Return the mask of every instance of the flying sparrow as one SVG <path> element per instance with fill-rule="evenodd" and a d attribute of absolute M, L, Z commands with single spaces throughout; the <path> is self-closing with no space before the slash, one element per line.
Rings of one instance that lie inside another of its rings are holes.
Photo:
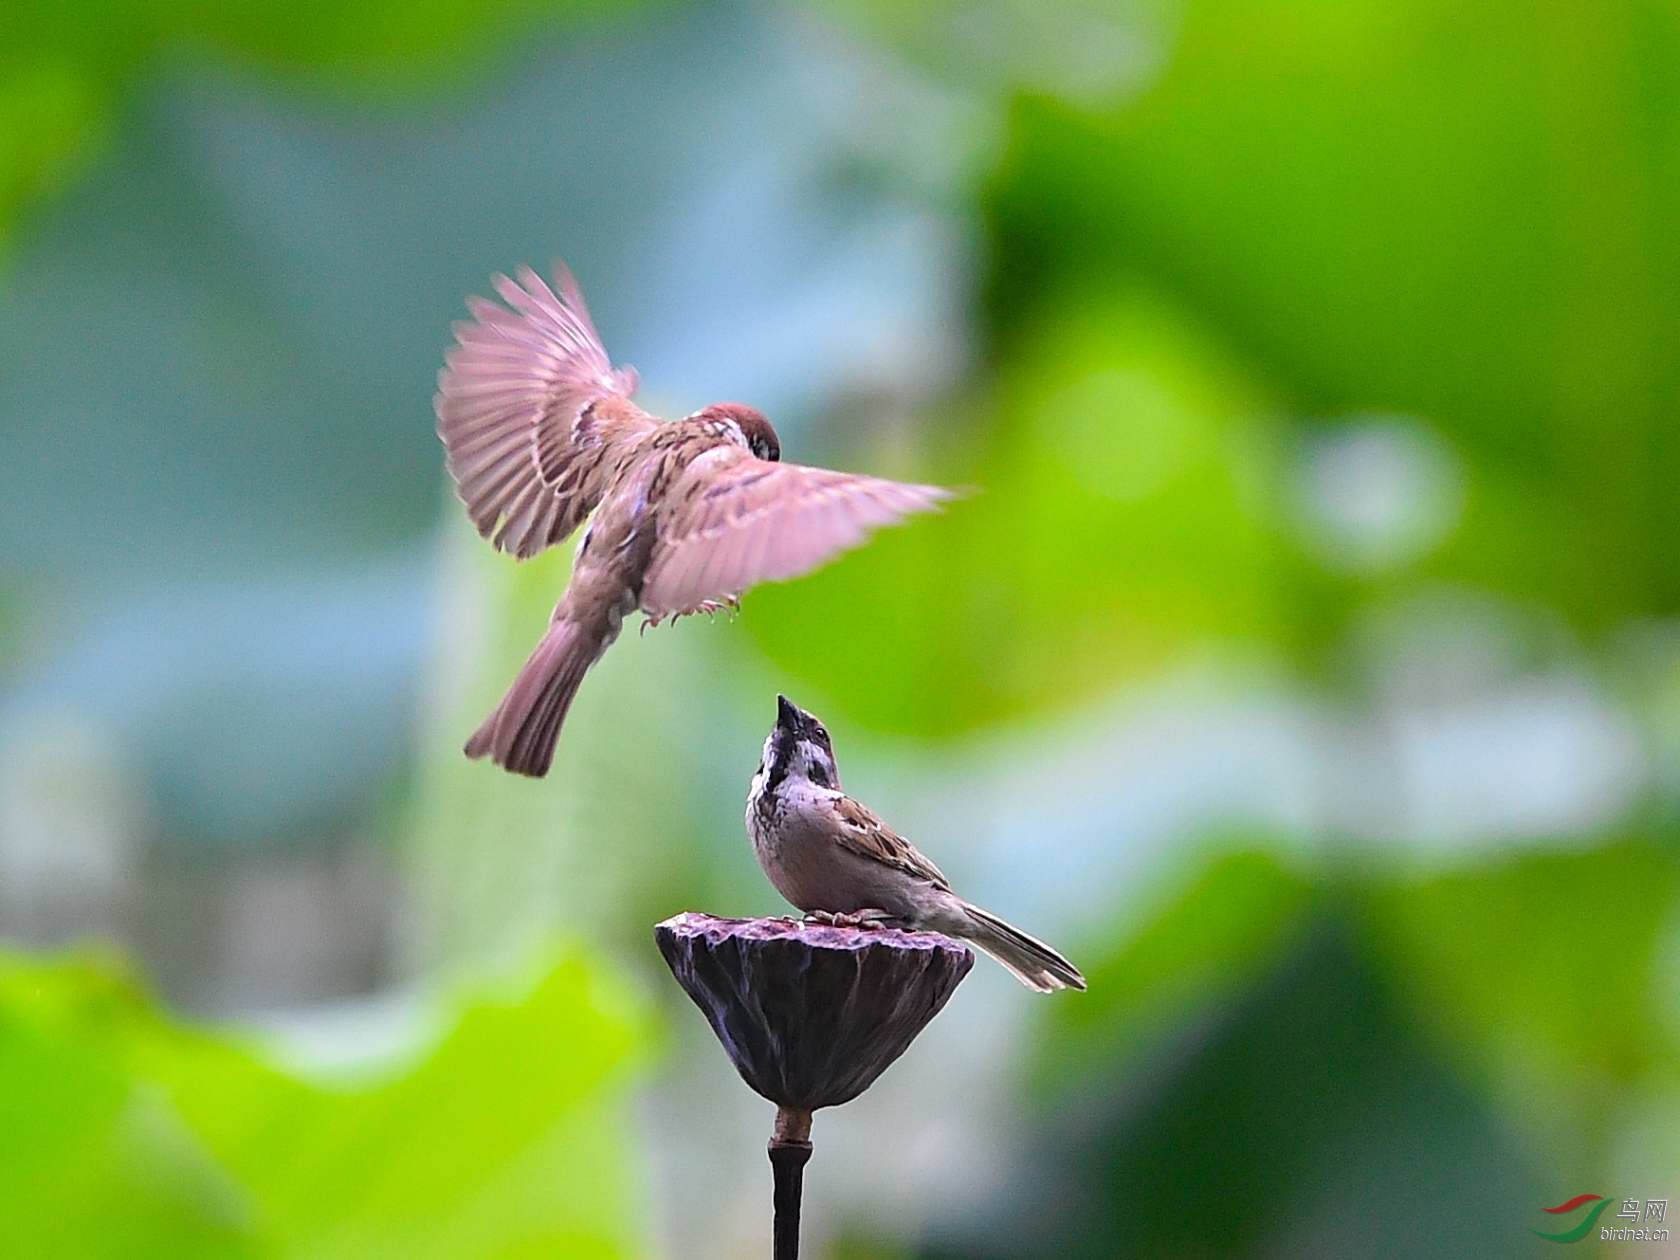
<path fill-rule="evenodd" d="M 566 539 L 591 512 L 568 586 L 546 632 L 502 700 L 464 746 L 468 757 L 488 756 L 511 771 L 540 778 L 548 771 L 562 723 L 585 674 L 618 636 L 624 616 L 638 608 L 650 622 L 737 605 L 740 593 L 756 583 L 799 576 L 863 541 L 873 529 L 934 506 L 951 494 L 938 488 L 779 462 L 781 446 L 768 418 L 738 402 L 713 404 L 675 423 L 663 423 L 631 402 L 637 373 L 611 364 L 570 271 L 556 264 L 557 293 L 527 266 L 492 281 L 507 307 L 476 296 L 466 303 L 474 319 L 456 324 L 434 402 L 449 470 L 476 529 L 494 546 L 522 560 Z"/>
<path fill-rule="evenodd" d="M 1087 988 L 1080 971 L 1054 950 L 955 894 L 937 867 L 867 807 L 842 791 L 829 734 L 819 720 L 779 695 L 778 720 L 766 741 L 748 798 L 745 822 L 759 862 L 773 885 L 792 904 L 816 918 L 855 923 L 876 923 L 937 932 L 967 941 L 997 960 L 1024 984 L 1041 993 L 1063 988 Z"/>

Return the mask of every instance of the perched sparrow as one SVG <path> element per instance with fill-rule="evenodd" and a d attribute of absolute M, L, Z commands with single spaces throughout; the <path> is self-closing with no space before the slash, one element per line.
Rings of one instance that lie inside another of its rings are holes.
<path fill-rule="evenodd" d="M 513 772 L 540 777 L 548 771 L 561 726 L 582 678 L 619 634 L 624 616 L 639 608 L 651 622 L 734 604 L 755 583 L 797 577 L 861 542 L 870 531 L 950 497 L 941 489 L 779 462 L 779 440 L 767 417 L 743 404 L 717 403 L 674 423 L 663 423 L 629 401 L 638 381 L 634 369 L 612 367 L 570 271 L 557 264 L 558 295 L 529 267 L 492 281 L 511 310 L 479 297 L 467 301 L 473 320 L 456 324 L 434 406 L 450 472 L 475 527 L 496 547 L 523 559 L 565 539 L 591 513 L 568 587 L 552 615 L 549 628 L 500 703 L 465 745 L 468 757 L 487 756 Z"/>
<path fill-rule="evenodd" d="M 789 902 L 815 917 L 862 923 L 875 922 L 937 932 L 969 942 L 996 959 L 1025 985 L 1040 992 L 1087 987 L 1081 972 L 1057 952 L 955 894 L 937 867 L 865 806 L 842 791 L 829 735 L 819 720 L 780 696 L 777 723 L 767 739 L 747 803 L 746 824 L 758 860 L 773 885 Z"/>

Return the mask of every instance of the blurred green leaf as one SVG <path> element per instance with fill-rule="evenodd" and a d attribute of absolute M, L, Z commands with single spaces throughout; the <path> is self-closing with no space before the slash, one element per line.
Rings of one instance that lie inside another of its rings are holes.
<path fill-rule="evenodd" d="M 1665 232 L 1680 207 L 1680 10 L 1645 1 L 1573 8 L 1445 3 L 1306 5 L 1205 0 L 1187 6 L 1177 46 L 1160 79 L 1140 95 L 1104 109 L 1022 97 L 1013 104 L 1007 152 L 988 199 L 998 264 L 992 306 L 1003 331 L 1018 325 L 1021 293 L 1056 294 L 1144 274 L 1179 297 L 1262 366 L 1290 408 L 1319 418 L 1375 409 L 1418 414 L 1442 428 L 1470 466 L 1464 522 L 1423 571 L 1557 604 L 1590 629 L 1612 626 L 1630 613 L 1680 608 L 1680 578 L 1669 561 L 1680 523 L 1671 485 L 1680 471 L 1680 438 L 1669 414 L 1680 389 L 1680 258 Z"/>
<path fill-rule="evenodd" d="M 103 1045 L 70 1036 L 59 1012 L 20 1009 L 19 1000 L 55 1007 L 72 998 L 70 987 L 81 989 L 87 1018 L 99 1022 L 121 1013 L 108 1007 L 127 1005 L 129 994 L 96 989 L 114 981 L 86 968 L 23 971 L 13 964 L 0 973 L 0 1125 L 7 1137 L 0 1145 L 0 1212 L 9 1253 L 49 1256 L 233 1256 L 258 1254 L 245 1197 L 156 1091 L 141 1087 Z"/>
<path fill-rule="evenodd" d="M 1263 973 L 1304 929 L 1315 900 L 1310 881 L 1262 850 L 1221 854 L 1191 876 L 1159 909 L 1146 913 L 1137 931 L 1122 936 L 1115 951 L 1090 961 L 1086 968 L 1089 990 L 1080 1000 L 1059 1003 L 1049 1012 L 1040 1032 L 1045 1082 L 1060 1094 L 1108 1071 L 1171 1029 L 1195 1023 L 1201 1012 L 1225 1002 Z"/>
<path fill-rule="evenodd" d="M 365 100 L 466 83 L 474 73 L 493 73 L 491 54 L 507 49 L 547 21 L 584 20 L 644 7 L 645 0 L 383 0 L 355 5 L 333 0 L 254 0 L 234 5 L 217 0 L 103 0 L 67 5 L 48 0 L 13 0 L 0 11 L 0 260 L 19 211 L 60 187 L 107 138 L 126 94 L 146 67 L 174 54 L 210 49 Z"/>
<path fill-rule="evenodd" d="M 647 1031 L 643 1017 L 593 966 L 573 956 L 553 967 L 528 993 L 464 1006 L 450 1033 L 411 1068 L 376 1082 L 330 1088 L 292 1078 L 228 1041 L 176 1026 L 157 1013 L 143 992 L 108 962 L 84 959 L 45 964 L 11 957 L 0 966 L 0 1108 L 9 1136 L 0 1157 L 0 1208 L 13 1238 L 42 1249 L 23 1254 L 466 1257 L 553 1254 L 610 1257 L 640 1253 L 622 1087 Z"/>
<path fill-rule="evenodd" d="M 4 261 L 11 226 L 25 206 L 61 187 L 95 146 L 105 120 L 105 101 L 101 88 L 88 74 L 69 63 L 51 61 L 0 68 L 0 262 Z"/>
<path fill-rule="evenodd" d="M 1047 1068 L 1070 1051 L 1090 1065 L 1080 1087 L 1034 1119 L 1030 1147 L 1001 1191 L 979 1214 L 947 1219 L 922 1254 L 931 1257 L 1091 1258 L 1238 1255 L 1471 1254 L 1442 1241 L 1475 1236 L 1474 1255 L 1492 1257 L 1534 1254 L 1517 1218 L 1537 1197 L 1521 1152 L 1488 1104 L 1431 1054 L 1361 946 L 1346 897 L 1321 892 L 1288 934 L 1262 933 L 1258 954 L 1233 958 L 1242 988 L 1216 984 L 1223 997 L 1154 1028 L 1147 1052 L 1088 1058 L 1083 1030 L 1045 1042 L 1037 1059 Z M 1295 896 L 1251 859 L 1239 858 L 1164 916 L 1188 936 L 1194 934 L 1193 910 L 1215 913 L 1250 902 L 1241 877 L 1245 867 L 1288 902 Z M 1247 934 L 1214 928 L 1232 945 Z"/>
<path fill-rule="evenodd" d="M 1368 901 L 1374 943 L 1392 971 L 1394 986 L 1414 1005 L 1419 1022 L 1482 1080 L 1505 1091 L 1534 1128 L 1569 1133 L 1576 1146 L 1616 1119 L 1604 1113 L 1604 1098 L 1619 1088 L 1676 1072 L 1680 1051 L 1657 1011 L 1664 1005 L 1656 987 L 1665 974 L 1660 964 L 1680 885 L 1672 854 L 1648 842 L 1626 841 L 1588 852 L 1522 854 L 1461 870 L 1423 876 L 1373 888 Z"/>
<path fill-rule="evenodd" d="M 1618 1158 L 1643 1170 L 1643 1151 L 1613 1151 L 1623 1099 L 1641 1097 L 1660 1110 L 1680 1064 L 1663 988 L 1680 874 L 1662 846 L 1630 839 L 1588 852 L 1507 854 L 1448 872 L 1405 876 L 1332 867 L 1310 877 L 1257 850 L 1219 854 L 1087 969 L 1090 991 L 1049 1011 L 1036 1043 L 1035 1078 L 1050 1085 L 1036 1119 L 1039 1152 L 1024 1165 L 1040 1169 L 985 1221 L 951 1223 L 950 1236 L 969 1245 L 933 1248 L 932 1255 L 1101 1255 L 1110 1254 L 1171 1255 L 1213 1244 L 1242 1253 L 1286 1237 L 1305 1251 L 1342 1255 L 1353 1238 L 1382 1237 L 1409 1255 L 1485 1216 L 1511 1225 L 1485 1238 L 1485 1254 L 1527 1254 L 1520 1219 L 1540 1173 L 1561 1186 L 1601 1179 Z"/>

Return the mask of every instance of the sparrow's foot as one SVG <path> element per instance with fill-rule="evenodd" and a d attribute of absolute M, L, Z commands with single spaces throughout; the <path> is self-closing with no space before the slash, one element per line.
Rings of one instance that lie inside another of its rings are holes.
<path fill-rule="evenodd" d="M 664 621 L 674 624 L 682 618 L 702 613 L 710 617 L 721 611 L 738 609 L 738 597 L 729 597 L 723 601 L 705 600 L 694 606 L 671 614 L 665 618 L 655 618 L 644 620 L 643 625 L 644 632 L 648 625 L 657 625 Z"/>
<path fill-rule="evenodd" d="M 867 908 L 849 913 L 835 913 L 819 911 L 806 913 L 805 922 L 837 927 L 846 927 L 869 930 L 890 926 L 891 916 L 882 909 Z"/>

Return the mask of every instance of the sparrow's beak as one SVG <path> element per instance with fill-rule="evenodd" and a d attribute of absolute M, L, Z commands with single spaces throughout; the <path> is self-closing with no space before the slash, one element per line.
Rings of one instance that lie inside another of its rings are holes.
<path fill-rule="evenodd" d="M 790 729 L 796 729 L 802 712 L 784 695 L 778 694 L 778 726 Z"/>

